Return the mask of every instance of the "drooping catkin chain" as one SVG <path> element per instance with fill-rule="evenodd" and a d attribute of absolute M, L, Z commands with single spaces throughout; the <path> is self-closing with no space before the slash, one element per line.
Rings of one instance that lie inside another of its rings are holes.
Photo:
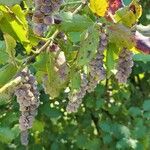
<path fill-rule="evenodd" d="M 103 54 L 105 49 L 107 46 L 108 41 L 107 40 L 107 36 L 105 32 L 103 32 L 105 31 L 101 32 L 100 38 L 99 45 L 96 56 L 90 63 L 89 66 L 90 71 L 89 74 L 89 79 L 88 88 L 87 90 L 90 94 L 90 92 L 94 91 L 95 88 L 100 81 L 105 79 L 105 69 L 103 65 L 104 65 L 103 58 L 104 60 L 104 54 Z"/>
<path fill-rule="evenodd" d="M 54 12 L 59 10 L 60 7 L 63 2 L 63 0 L 34 0 L 35 8 L 35 10 L 33 14 L 32 20 L 34 24 L 33 28 L 33 32 L 39 36 L 43 36 L 44 31 L 46 31 L 47 27 L 48 26 L 54 23 L 54 19 L 53 14 Z"/>
<path fill-rule="evenodd" d="M 82 102 L 85 95 L 86 95 L 86 91 L 87 92 L 91 93 L 90 92 L 94 91 L 94 90 L 97 85 L 101 80 L 105 79 L 105 70 L 103 64 L 104 54 L 103 54 L 105 49 L 107 46 L 107 36 L 105 32 L 103 31 L 102 31 L 100 36 L 99 45 L 96 55 L 96 57 L 90 62 L 89 67 L 90 70 L 89 75 L 89 80 L 87 79 L 87 75 L 85 74 L 81 74 L 81 83 L 80 88 L 76 91 L 72 93 L 69 93 L 68 99 L 69 97 L 69 102 L 66 109 L 68 113 L 69 112 L 77 112 L 77 110 Z"/>
<path fill-rule="evenodd" d="M 127 78 L 128 78 L 132 71 L 132 68 L 134 64 L 132 59 L 133 55 L 134 54 L 130 51 L 126 49 L 128 48 L 123 48 L 120 53 L 118 61 L 117 67 L 116 80 L 117 78 L 118 82 L 122 83 L 126 83 L 127 82 Z"/>
<path fill-rule="evenodd" d="M 22 82 L 18 86 L 15 91 L 15 95 L 17 96 L 17 102 L 19 103 L 21 115 L 19 121 L 19 127 L 21 131 L 21 143 L 24 145 L 28 145 L 28 129 L 32 128 L 32 125 L 36 115 L 37 115 L 37 109 L 39 105 L 39 93 L 37 87 L 37 83 L 34 76 L 33 76 L 27 68 L 26 68 L 22 70 L 18 76 L 21 76 L 22 80 Z"/>
<path fill-rule="evenodd" d="M 84 74 L 81 74 L 81 84 L 79 89 L 73 93 L 69 93 L 68 99 L 69 97 L 69 102 L 66 109 L 68 113 L 69 112 L 77 112 L 78 109 L 80 105 L 81 104 L 84 97 L 86 93 L 88 82 L 86 75 L 87 74 L 82 73 Z"/>

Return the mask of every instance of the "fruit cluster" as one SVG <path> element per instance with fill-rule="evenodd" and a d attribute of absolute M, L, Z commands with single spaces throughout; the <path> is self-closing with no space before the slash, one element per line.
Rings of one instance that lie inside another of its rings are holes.
<path fill-rule="evenodd" d="M 105 69 L 103 65 L 104 63 L 103 64 L 104 54 L 103 54 L 106 47 L 107 49 L 107 42 L 108 44 L 107 37 L 107 36 L 105 32 L 101 32 L 100 38 L 99 45 L 96 56 L 90 63 L 89 66 L 90 64 L 90 74 L 89 72 L 90 78 L 89 76 L 88 90 L 87 90 L 89 93 L 93 91 L 94 91 L 95 88 L 100 81 L 105 79 Z"/>
<path fill-rule="evenodd" d="M 54 18 L 53 16 L 54 12 L 58 11 L 63 1 L 64 0 L 34 0 L 35 8 L 35 10 L 33 14 L 32 20 L 34 24 L 33 28 L 33 32 L 37 35 L 39 36 L 43 36 L 44 32 L 46 31 L 47 27 L 48 26 L 54 23 Z"/>
<path fill-rule="evenodd" d="M 81 82 L 80 89 L 77 90 L 77 91 L 69 93 L 68 99 L 69 97 L 69 102 L 66 109 L 68 113 L 69 112 L 76 112 L 82 102 L 83 99 L 87 92 L 91 93 L 95 88 L 100 81 L 105 79 L 105 70 L 103 64 L 104 54 L 103 54 L 105 49 L 107 46 L 108 41 L 107 40 L 107 36 L 105 32 L 101 32 L 99 43 L 98 49 L 96 55 L 96 56 L 89 64 L 89 79 L 87 79 L 87 75 L 85 74 L 81 74 Z"/>
<path fill-rule="evenodd" d="M 25 69 L 23 69 L 19 75 L 22 79 L 22 82 L 18 86 L 15 91 L 15 95 L 17 96 L 17 102 L 19 103 L 21 114 L 19 121 L 19 125 L 21 132 L 21 141 L 23 145 L 28 145 L 28 129 L 32 128 L 32 126 L 34 119 L 37 114 L 37 109 L 39 105 L 39 93 L 37 89 L 37 83 L 34 77 L 26 67 Z"/>
<path fill-rule="evenodd" d="M 124 47 L 120 53 L 118 61 L 117 68 L 116 79 L 119 80 L 117 81 L 121 83 L 125 83 L 127 82 L 127 78 L 128 78 L 132 71 L 133 63 L 132 56 L 133 58 L 133 53 L 125 48 Z"/>
<path fill-rule="evenodd" d="M 69 98 L 69 102 L 66 109 L 68 113 L 69 112 L 77 112 L 77 110 L 82 102 L 83 99 L 86 94 L 86 91 L 88 87 L 88 81 L 86 75 L 87 74 L 81 74 L 81 83 L 80 88 L 76 91 L 72 92 L 74 93 L 69 93 L 69 97 L 67 98 Z"/>

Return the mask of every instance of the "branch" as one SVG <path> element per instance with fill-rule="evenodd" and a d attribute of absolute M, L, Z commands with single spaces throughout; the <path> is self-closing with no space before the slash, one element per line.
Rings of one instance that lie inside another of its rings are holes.
<path fill-rule="evenodd" d="M 34 52 L 34 54 L 30 56 L 26 59 L 25 60 L 20 67 L 21 68 L 25 67 L 26 66 L 30 63 L 31 63 L 33 59 L 36 59 L 34 58 L 42 52 L 42 51 L 46 50 L 47 47 L 51 44 L 52 44 L 57 35 L 58 35 L 59 31 L 57 28 L 56 30 L 53 34 L 48 40 L 41 48 Z M 19 84 L 21 81 L 22 80 L 21 77 L 18 77 L 14 79 L 6 84 L 1 88 L 0 89 L 0 93 L 4 92 L 5 90 L 12 86 Z M 79 12 L 83 7 L 84 6 L 86 5 L 84 4 L 82 4 L 74 10 L 73 14 L 75 14 Z"/>
<path fill-rule="evenodd" d="M 22 78 L 20 76 L 16 78 L 15 79 L 10 81 L 10 82 L 6 84 L 1 88 L 0 89 L 0 93 L 4 92 L 6 90 L 10 87 L 18 84 L 21 82 Z"/>
<path fill-rule="evenodd" d="M 59 32 L 58 28 L 49 39 L 40 49 L 36 51 L 36 54 L 39 54 L 48 47 L 51 42 L 54 41 L 54 40 L 58 34 Z"/>
<path fill-rule="evenodd" d="M 76 1 L 74 2 L 68 2 L 61 5 L 63 6 L 75 4 L 81 4 L 83 2 L 81 1 Z"/>
<path fill-rule="evenodd" d="M 49 39 L 41 48 L 34 52 L 34 54 L 26 59 L 23 63 L 25 65 L 29 64 L 33 59 L 43 51 L 50 45 L 48 44 L 52 44 L 57 35 L 58 35 L 59 31 L 57 28 L 56 31 L 54 33 Z M 82 4 L 74 10 L 73 14 L 75 14 L 79 12 L 86 4 Z"/>

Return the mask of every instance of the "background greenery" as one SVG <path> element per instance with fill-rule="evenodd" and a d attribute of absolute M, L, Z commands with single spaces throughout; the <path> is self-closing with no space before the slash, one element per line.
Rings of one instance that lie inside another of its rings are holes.
<path fill-rule="evenodd" d="M 39 85 L 39 89 L 41 90 L 41 94 L 40 99 L 42 104 L 40 105 L 39 112 L 33 127 L 30 131 L 30 138 L 29 149 L 38 150 L 71 150 L 69 149 L 78 150 L 78 149 L 85 150 L 110 150 L 123 149 L 128 150 L 132 149 L 139 150 L 150 150 L 150 55 L 137 54 L 134 58 L 135 64 L 133 68 L 133 71 L 126 85 L 118 85 L 113 76 L 110 79 L 103 82 L 97 87 L 93 93 L 86 95 L 83 103 L 78 112 L 74 114 L 66 114 L 65 109 L 68 101 L 66 93 L 62 93 L 60 97 L 51 101 Z M 2 95 L 1 94 L 0 105 L 0 150 L 16 149 L 21 150 L 25 149 L 20 143 L 18 123 L 19 113 L 19 107 L 14 96 L 10 99 Z M 139 23 L 146 25 L 150 22 L 150 1 L 148 0 L 140 0 L 144 11 Z M 17 49 L 22 48 L 18 44 Z"/>

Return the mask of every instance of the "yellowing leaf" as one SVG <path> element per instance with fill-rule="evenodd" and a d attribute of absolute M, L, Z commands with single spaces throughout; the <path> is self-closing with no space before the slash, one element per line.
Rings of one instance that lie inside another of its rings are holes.
<path fill-rule="evenodd" d="M 137 20 L 141 17 L 142 13 L 142 7 L 138 2 L 134 1 L 130 4 L 130 5 L 129 9 L 131 9 L 129 10 L 133 12 L 135 16 L 137 21 L 139 21 Z"/>
<path fill-rule="evenodd" d="M 131 6 L 128 6 L 121 8 L 117 11 L 116 12 L 114 16 L 115 20 L 118 22 L 122 23 L 126 26 L 128 27 L 132 27 L 133 25 L 137 23 L 142 14 L 142 8 L 140 4 L 134 1 L 129 5 Z"/>
<path fill-rule="evenodd" d="M 117 46 L 121 47 L 125 47 L 129 49 L 132 49 L 135 45 L 135 43 L 133 35 L 130 29 L 130 28 L 127 27 L 121 24 L 115 24 L 109 27 L 109 40 L 111 43 L 115 43 Z"/>
<path fill-rule="evenodd" d="M 122 23 L 126 26 L 128 27 L 132 27 L 136 22 L 136 18 L 134 13 L 131 11 L 129 11 L 128 7 L 125 7 L 120 9 L 115 13 L 114 17 L 117 22 L 121 22 Z"/>
<path fill-rule="evenodd" d="M 21 10 L 20 6 L 17 5 L 11 8 L 13 9 L 11 10 L 8 8 L 4 6 L 0 6 L 0 10 L 3 14 L 3 16 L 0 22 L 0 28 L 2 31 L 3 32 L 7 33 L 11 36 L 17 41 L 21 42 L 28 53 L 30 53 L 31 48 L 30 46 L 30 42 L 28 38 L 28 28 L 27 23 L 25 19 L 25 13 Z"/>
<path fill-rule="evenodd" d="M 99 16 L 104 16 L 107 10 L 109 3 L 108 5 L 108 0 L 90 0 L 90 6 L 89 6 L 93 13 L 95 13 Z"/>

